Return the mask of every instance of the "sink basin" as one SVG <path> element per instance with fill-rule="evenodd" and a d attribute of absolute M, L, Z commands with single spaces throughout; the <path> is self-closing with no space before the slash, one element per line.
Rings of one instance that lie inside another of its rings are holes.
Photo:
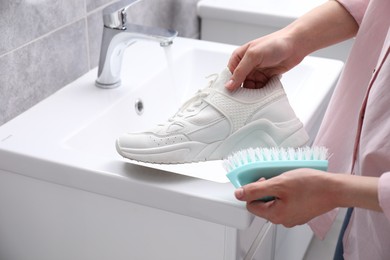
<path fill-rule="evenodd" d="M 170 61 L 150 78 L 139 84 L 135 84 L 132 78 L 140 73 L 127 70 L 123 70 L 123 86 L 118 89 L 101 92 L 101 98 L 106 99 L 111 93 L 115 95 L 107 101 L 110 105 L 104 108 L 96 118 L 83 126 L 76 132 L 65 140 L 64 145 L 71 149 L 80 150 L 102 156 L 118 157 L 114 144 L 115 138 L 122 133 L 146 130 L 165 121 L 177 111 L 181 104 L 198 90 L 206 86 L 208 82 L 206 77 L 221 70 L 227 64 L 229 48 L 224 52 L 217 52 L 199 48 L 184 52 L 176 56 L 172 49 L 157 48 L 155 44 L 151 44 L 148 48 L 156 47 L 156 51 L 162 61 Z M 81 84 L 90 89 L 90 85 Z M 114 92 L 120 93 L 116 96 Z M 130 56 L 127 60 L 131 60 Z M 212 60 L 211 64 L 208 60 Z"/>
<path fill-rule="evenodd" d="M 168 119 L 188 97 L 208 83 L 206 76 L 220 72 L 226 65 L 235 46 L 181 38 L 177 38 L 172 46 L 164 48 L 153 42 L 138 42 L 127 49 L 124 58 L 122 69 L 122 86 L 115 89 L 100 89 L 93 85 L 98 71 L 94 69 L 11 121 L 0 127 L 0 169 L 11 172 L 136 203 L 239 228 L 248 227 L 254 217 L 245 210 L 244 205 L 233 198 L 233 187 L 227 180 L 220 161 L 180 165 L 158 165 L 129 162 L 117 154 L 114 143 L 117 136 L 124 132 L 145 130 Z M 344 63 L 339 61 L 320 58 L 307 57 L 301 64 L 283 76 L 282 81 L 292 106 L 304 124 L 311 137 L 314 138 L 329 98 Z"/>

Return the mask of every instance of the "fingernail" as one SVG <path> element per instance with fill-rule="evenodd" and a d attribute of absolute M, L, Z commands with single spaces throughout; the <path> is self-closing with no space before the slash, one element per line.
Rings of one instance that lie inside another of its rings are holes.
<path fill-rule="evenodd" d="M 234 79 L 230 79 L 225 85 L 225 89 L 226 88 L 230 90 L 232 89 L 234 81 L 232 80 Z"/>
<path fill-rule="evenodd" d="M 244 195 L 244 191 L 243 188 L 239 188 L 237 189 L 236 189 L 234 193 L 236 198 L 238 199 L 242 199 Z"/>

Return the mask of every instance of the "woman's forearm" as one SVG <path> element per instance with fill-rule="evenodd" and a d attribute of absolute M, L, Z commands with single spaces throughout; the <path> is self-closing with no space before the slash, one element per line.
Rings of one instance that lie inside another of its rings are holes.
<path fill-rule="evenodd" d="M 343 174 L 332 174 L 328 176 L 332 179 L 331 184 L 334 188 L 334 199 L 336 200 L 339 207 L 356 207 L 368 209 L 378 211 L 382 211 L 382 210 L 379 204 L 378 193 L 378 182 L 379 178 L 375 177 L 359 176 Z"/>
<path fill-rule="evenodd" d="M 292 39 L 295 45 L 295 49 L 300 52 L 299 56 L 303 57 L 317 50 L 348 39 L 356 35 L 358 28 L 358 24 L 352 16 L 341 4 L 334 0 L 330 0 L 299 18 L 295 21 L 283 29 Z"/>

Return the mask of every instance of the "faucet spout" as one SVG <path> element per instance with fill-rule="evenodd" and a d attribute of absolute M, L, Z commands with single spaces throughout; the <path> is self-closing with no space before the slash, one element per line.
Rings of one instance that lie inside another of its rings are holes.
<path fill-rule="evenodd" d="M 173 39 L 178 35 L 177 31 L 154 27 L 143 26 L 127 22 L 126 11 L 130 6 L 139 1 L 140 0 L 123 0 L 106 7 L 103 11 L 103 16 L 104 24 L 100 55 L 98 71 L 98 76 L 95 85 L 102 88 L 114 88 L 120 86 L 121 82 L 120 76 L 123 54 L 126 48 L 139 40 L 149 40 L 159 42 L 161 47 L 165 47 L 170 45 L 173 43 Z"/>

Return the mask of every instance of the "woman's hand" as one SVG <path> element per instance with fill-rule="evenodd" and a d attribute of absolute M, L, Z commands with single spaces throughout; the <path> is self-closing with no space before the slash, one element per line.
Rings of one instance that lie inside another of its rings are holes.
<path fill-rule="evenodd" d="M 247 203 L 247 209 L 254 214 L 264 218 L 276 224 L 282 224 L 287 227 L 291 227 L 306 223 L 313 218 L 327 212 L 332 209 L 338 207 L 358 207 L 381 211 L 378 199 L 378 178 L 371 177 L 357 176 L 346 174 L 336 174 L 310 169 L 303 168 L 284 173 L 269 180 L 261 179 L 257 182 L 246 185 L 236 190 L 235 193 L 236 198 Z M 277 199 L 267 202 L 259 201 L 259 199 L 267 196 L 272 196 Z"/>
<path fill-rule="evenodd" d="M 296 52 L 292 41 L 283 30 L 277 32 L 252 41 L 236 49 L 233 53 L 228 64 L 228 68 L 233 72 L 233 76 L 226 86 L 228 89 L 233 90 L 240 86 L 242 82 L 245 88 L 262 88 L 272 76 L 284 73 L 299 63 L 304 58 L 297 55 L 299 53 Z"/>
<path fill-rule="evenodd" d="M 282 224 L 287 227 L 303 224 L 315 217 L 324 213 L 336 207 L 334 195 L 335 189 L 328 181 L 330 174 L 320 171 L 309 169 L 299 169 L 290 171 L 268 180 L 261 179 L 257 182 L 249 184 L 241 188 L 236 190 L 235 194 L 238 200 L 247 201 L 247 209 L 254 214 L 264 218 L 276 224 Z M 268 202 L 264 202 L 257 199 L 270 195 L 277 199 Z"/>
<path fill-rule="evenodd" d="M 289 25 L 282 29 L 274 33 L 252 41 L 238 48 L 232 55 L 227 66 L 233 74 L 231 78 L 226 84 L 226 88 L 233 91 L 242 85 L 247 88 L 259 88 L 265 85 L 272 76 L 283 73 L 289 70 L 299 63 L 305 56 L 317 50 L 347 39 L 355 35 L 358 29 L 358 25 L 354 19 L 344 7 L 336 1 L 328 1 L 299 18 Z"/>

